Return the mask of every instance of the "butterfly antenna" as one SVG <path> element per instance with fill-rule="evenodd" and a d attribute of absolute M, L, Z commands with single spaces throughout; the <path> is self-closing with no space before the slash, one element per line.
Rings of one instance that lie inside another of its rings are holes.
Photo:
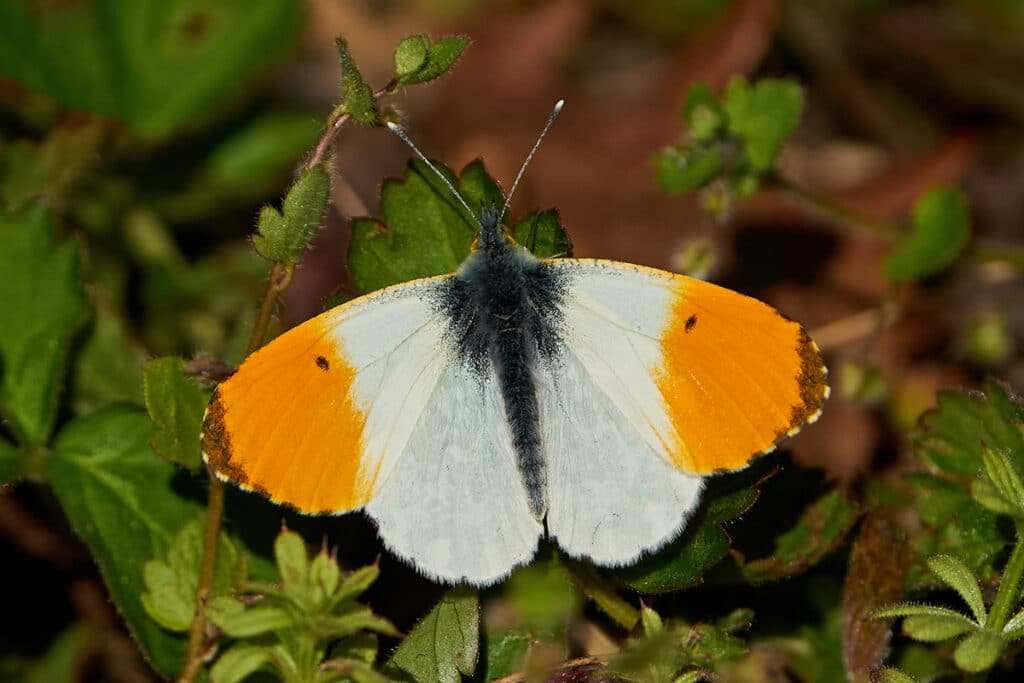
<path fill-rule="evenodd" d="M 482 227 L 477 213 L 472 209 L 453 184 L 420 150 L 411 140 L 403 128 L 396 124 L 390 121 L 386 123 L 388 128 L 406 144 L 412 149 L 412 150 L 445 185 L 473 219 L 477 223 L 478 227 Z"/>
<path fill-rule="evenodd" d="M 533 147 L 524 161 L 507 196 L 502 211 L 498 216 L 504 216 L 509 207 L 513 196 L 524 174 L 527 167 L 538 150 L 544 138 L 562 109 L 564 105 L 564 100 L 559 100 L 555 105 Z"/>

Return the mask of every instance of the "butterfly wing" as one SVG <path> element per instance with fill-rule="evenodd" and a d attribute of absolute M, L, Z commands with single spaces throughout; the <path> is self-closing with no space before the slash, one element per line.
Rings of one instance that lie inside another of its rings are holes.
<path fill-rule="evenodd" d="M 677 536 L 696 505 L 703 475 L 743 467 L 755 456 L 773 449 L 776 442 L 817 417 L 828 390 L 819 351 L 800 326 L 757 300 L 705 282 L 652 269 L 608 261 L 566 259 L 546 262 L 564 279 L 561 332 L 565 349 L 554 361 L 543 363 L 538 374 L 548 475 L 548 530 L 568 553 L 612 565 L 628 563 Z"/>
<path fill-rule="evenodd" d="M 429 575 L 449 580 L 493 581 L 532 555 L 542 529 L 529 511 L 525 491 L 516 474 L 511 442 L 493 382 L 470 379 L 460 365 L 438 302 L 450 280 L 448 276 L 415 281 L 382 290 L 331 310 L 287 332 L 249 357 L 214 393 L 204 422 L 203 455 L 218 476 L 309 514 L 338 513 L 364 508 L 377 522 L 386 545 Z"/>

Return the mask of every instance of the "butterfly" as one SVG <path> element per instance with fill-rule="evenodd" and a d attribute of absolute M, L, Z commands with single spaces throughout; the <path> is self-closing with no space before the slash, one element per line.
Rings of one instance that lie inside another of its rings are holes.
<path fill-rule="evenodd" d="M 338 514 L 362 509 L 375 523 L 386 548 L 429 577 L 445 582 L 490 585 L 531 560 L 545 533 L 567 555 L 607 566 L 628 565 L 679 536 L 698 504 L 703 483 L 712 473 L 740 469 L 818 416 L 829 391 L 821 353 L 802 327 L 760 301 L 703 281 L 665 271 L 609 260 L 566 258 L 539 259 L 513 240 L 500 223 L 504 210 L 482 209 L 473 250 L 455 273 L 397 284 L 345 303 L 295 327 L 250 356 L 215 390 L 203 421 L 203 457 L 218 477 L 309 514 Z"/>

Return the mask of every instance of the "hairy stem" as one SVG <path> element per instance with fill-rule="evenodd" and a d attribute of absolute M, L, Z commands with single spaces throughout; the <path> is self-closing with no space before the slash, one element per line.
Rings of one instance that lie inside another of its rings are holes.
<path fill-rule="evenodd" d="M 1020 583 L 1024 573 L 1024 529 L 1018 524 L 1017 531 L 1017 539 L 1010 557 L 1004 569 L 998 590 L 986 621 L 986 629 L 997 632 L 1001 632 L 1009 618 L 1011 612 L 1018 602 Z"/>

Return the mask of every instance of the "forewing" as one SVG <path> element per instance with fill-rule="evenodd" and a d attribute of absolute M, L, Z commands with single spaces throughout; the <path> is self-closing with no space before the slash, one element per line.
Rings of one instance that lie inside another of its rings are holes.
<path fill-rule="evenodd" d="M 701 475 L 743 467 L 755 456 L 772 449 L 777 441 L 817 417 L 828 390 L 820 354 L 801 327 L 762 302 L 708 283 L 661 271 L 613 262 L 569 259 L 547 262 L 562 275 L 561 353 L 541 364 L 540 385 L 549 476 L 548 530 L 568 552 L 606 564 L 623 564 L 674 538 L 697 503 Z"/>

